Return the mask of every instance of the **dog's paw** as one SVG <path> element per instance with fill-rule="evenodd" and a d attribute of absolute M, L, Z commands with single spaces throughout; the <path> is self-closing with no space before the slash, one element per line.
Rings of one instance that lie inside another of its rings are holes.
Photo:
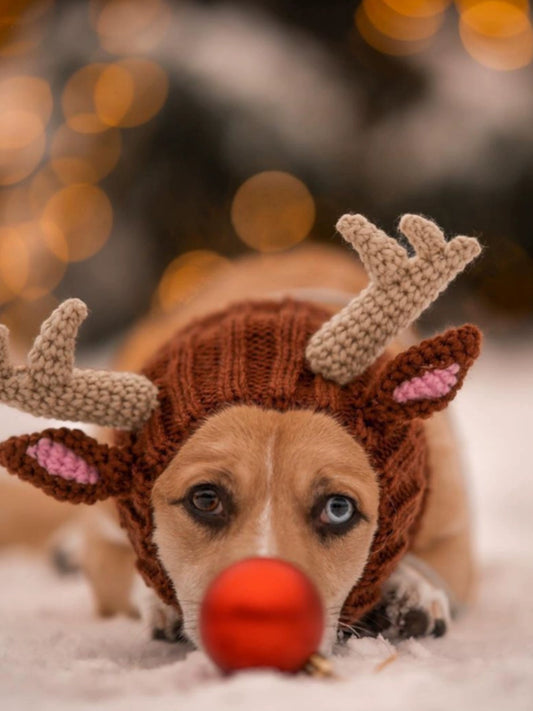
<path fill-rule="evenodd" d="M 431 636 L 440 637 L 446 633 L 451 619 L 450 605 L 447 593 L 427 578 L 415 567 L 407 561 L 402 561 L 384 585 L 380 603 L 360 622 L 370 633 L 379 634 L 394 641 L 415 637 Z"/>
<path fill-rule="evenodd" d="M 184 642 L 188 641 L 183 632 L 183 622 L 180 616 L 170 607 L 165 610 L 158 610 L 159 614 L 152 619 L 151 634 L 152 639 L 164 641 L 172 643 Z"/>
<path fill-rule="evenodd" d="M 183 631 L 183 621 L 180 613 L 174 608 L 165 604 L 160 600 L 152 589 L 148 588 L 140 576 L 136 576 L 135 580 L 133 597 L 137 606 L 140 611 L 141 618 L 152 639 L 175 643 L 188 641 Z"/>

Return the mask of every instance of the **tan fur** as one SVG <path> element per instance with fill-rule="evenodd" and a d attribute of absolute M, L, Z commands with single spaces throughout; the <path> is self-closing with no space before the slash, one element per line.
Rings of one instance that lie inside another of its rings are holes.
<path fill-rule="evenodd" d="M 299 563 L 317 583 L 325 600 L 334 610 L 359 575 L 369 548 L 377 498 L 373 475 L 360 448 L 330 417 L 302 412 L 275 413 L 236 407 L 208 419 L 203 427 L 187 442 L 154 487 L 158 543 L 162 559 L 178 587 L 179 601 L 194 608 L 203 589 L 214 573 L 232 560 L 256 551 L 260 524 L 269 490 L 272 497 L 272 530 L 270 543 L 277 554 Z M 177 329 L 192 319 L 241 299 L 262 298 L 294 288 L 328 288 L 354 293 L 366 286 L 367 276 L 350 252 L 309 245 L 280 255 L 247 257 L 224 268 L 196 297 L 169 315 L 144 319 L 126 341 L 113 367 L 135 370 Z M 441 412 L 425 423 L 430 445 L 431 487 L 423 520 L 412 551 L 437 571 L 460 602 L 468 599 L 472 590 L 472 559 L 467 501 L 464 482 L 447 416 Z M 208 537 L 177 507 L 168 504 L 169 498 L 182 496 L 185 484 L 205 475 L 206 451 L 218 476 L 226 458 L 235 463 L 227 469 L 233 473 L 231 484 L 242 494 L 242 518 L 233 533 L 216 542 Z M 304 507 L 312 494 L 313 480 L 322 465 L 345 492 L 353 491 L 371 520 L 328 548 L 318 549 L 316 541 L 308 533 L 308 524 L 295 502 Z M 129 595 L 132 556 L 128 548 L 120 548 L 100 532 L 92 546 L 94 559 L 86 564 L 102 613 L 132 611 Z M 27 518 L 47 499 L 36 490 L 29 504 Z M 272 456 L 272 480 L 268 488 L 263 477 L 268 456 Z M 93 518 L 95 530 L 105 505 L 95 505 L 87 520 Z M 195 613 L 191 610 L 189 625 L 195 626 Z M 404 346 L 395 344 L 392 349 L 398 351 Z M 62 503 L 57 510 L 71 508 Z M 109 604 L 109 589 L 114 591 Z"/>
<path fill-rule="evenodd" d="M 155 484 L 152 496 L 156 528 L 155 539 L 160 556 L 176 587 L 184 614 L 185 630 L 195 642 L 200 601 L 206 587 L 217 573 L 239 559 L 259 555 L 277 556 L 297 564 L 315 582 L 329 616 L 328 632 L 334 635 L 341 606 L 354 583 L 362 573 L 376 526 L 379 494 L 377 480 L 361 447 L 329 416 L 302 411 L 281 413 L 254 407 L 236 406 L 211 417 L 185 444 Z M 176 504 L 192 485 L 205 482 L 221 484 L 231 492 L 237 504 L 234 520 L 223 536 L 213 537 L 212 532 L 192 520 L 182 504 Z M 324 543 L 315 535 L 309 513 L 318 495 L 342 493 L 352 497 L 367 518 L 346 535 Z"/>
<path fill-rule="evenodd" d="M 64 504 L 44 495 L 42 491 L 5 474 L 0 473 L 0 548 L 13 545 L 30 547 L 35 549 L 48 550 L 53 534 L 61 527 L 76 519 L 78 512 L 75 507 L 69 504 Z"/>

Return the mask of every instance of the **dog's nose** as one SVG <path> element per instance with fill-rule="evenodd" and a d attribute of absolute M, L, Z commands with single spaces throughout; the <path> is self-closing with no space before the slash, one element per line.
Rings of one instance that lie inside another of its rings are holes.
<path fill-rule="evenodd" d="M 279 559 L 269 558 L 250 558 L 238 562 L 227 568 L 215 578 L 207 591 L 202 604 L 200 616 L 200 631 L 204 648 L 214 662 L 225 672 L 254 667 L 267 667 L 287 671 L 299 671 L 319 645 L 324 629 L 324 613 L 320 597 L 314 585 L 304 573 L 291 564 Z"/>

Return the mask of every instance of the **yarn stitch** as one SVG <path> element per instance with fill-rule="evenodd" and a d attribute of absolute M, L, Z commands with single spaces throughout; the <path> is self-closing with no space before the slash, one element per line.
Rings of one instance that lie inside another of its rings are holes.
<path fill-rule="evenodd" d="M 97 469 L 90 465 L 61 443 L 55 442 L 47 438 L 42 438 L 35 444 L 28 447 L 26 451 L 28 455 L 36 459 L 40 466 L 44 468 L 49 474 L 60 477 L 66 480 L 73 480 L 81 484 L 96 484 L 99 478 Z"/>
<path fill-rule="evenodd" d="M 436 369 L 429 371 L 423 375 L 404 382 L 393 390 L 393 399 L 401 403 L 411 400 L 419 400 L 429 398 L 441 397 L 450 391 L 457 381 L 457 374 L 460 368 L 458 363 L 454 363 L 444 369 Z"/>
<path fill-rule="evenodd" d="M 371 280 L 368 286 L 312 336 L 306 350 L 306 355 L 312 370 L 342 385 L 346 384 L 362 373 L 384 350 L 389 341 L 418 317 L 448 284 L 481 250 L 478 240 L 458 235 L 448 243 L 436 224 L 420 216 L 405 214 L 400 221 L 399 227 L 416 251 L 416 256 L 410 258 L 401 246 L 361 215 L 343 215 L 337 223 L 337 229 L 359 254 Z"/>
<path fill-rule="evenodd" d="M 0 401 L 34 415 L 135 430 L 144 423 L 157 403 L 157 390 L 147 378 L 133 373 L 116 373 L 108 371 L 80 370 L 74 368 L 75 339 L 79 327 L 87 315 L 87 306 L 80 299 L 68 299 L 59 306 L 43 324 L 39 335 L 28 357 L 28 366 L 14 368 L 9 361 L 7 344 L 9 331 L 4 325 L 0 325 Z"/>

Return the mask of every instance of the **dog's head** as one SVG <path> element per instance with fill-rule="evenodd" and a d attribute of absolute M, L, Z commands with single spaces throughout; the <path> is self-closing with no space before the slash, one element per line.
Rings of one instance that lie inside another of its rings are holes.
<path fill-rule="evenodd" d="M 187 326 L 156 354 L 141 376 L 73 370 L 74 337 L 85 310 L 79 301 L 65 302 L 44 325 L 26 368 L 13 369 L 5 356 L 1 361 L 3 400 L 32 412 L 126 428 L 114 447 L 103 445 L 78 430 L 60 429 L 12 439 L 0 445 L 0 463 L 59 499 L 89 503 L 114 495 L 138 558 L 139 571 L 166 603 L 182 607 L 186 631 L 195 641 L 200 599 L 215 574 L 234 561 L 253 555 L 279 556 L 296 564 L 312 577 L 322 597 L 328 620 L 325 644 L 332 642 L 338 623 L 352 624 L 376 602 L 380 586 L 408 546 L 422 510 L 426 481 L 424 441 L 419 420 L 444 407 L 454 397 L 479 350 L 479 331 L 467 325 L 416 345 L 392 359 L 382 353 L 390 339 L 410 323 L 479 250 L 477 241 L 460 236 L 447 243 L 435 224 L 407 215 L 401 226 L 418 253 L 410 259 L 401 247 L 360 216 L 344 216 L 337 227 L 359 251 L 372 279 L 369 287 L 333 318 L 313 304 L 285 301 L 239 304 Z"/>

